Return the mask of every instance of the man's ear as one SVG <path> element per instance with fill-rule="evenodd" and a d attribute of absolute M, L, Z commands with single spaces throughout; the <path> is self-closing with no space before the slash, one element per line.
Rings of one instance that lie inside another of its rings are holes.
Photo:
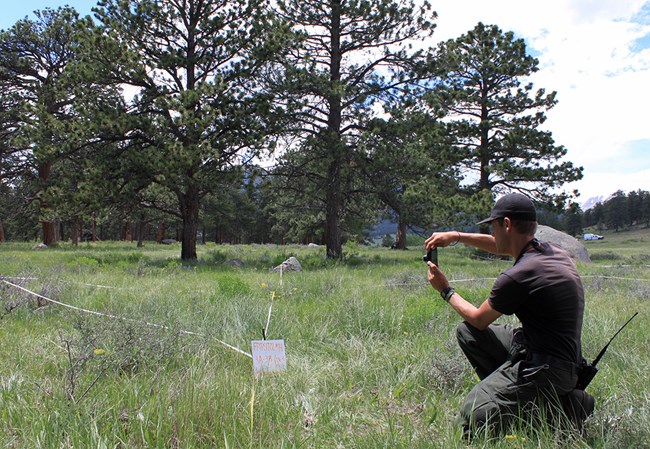
<path fill-rule="evenodd" d="M 512 222 L 509 217 L 504 217 L 503 222 L 504 229 L 509 232 L 512 228 Z"/>

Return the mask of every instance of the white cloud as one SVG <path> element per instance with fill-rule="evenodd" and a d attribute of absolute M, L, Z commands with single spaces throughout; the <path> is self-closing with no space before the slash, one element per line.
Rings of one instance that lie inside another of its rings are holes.
<path fill-rule="evenodd" d="M 623 173 L 613 173 L 599 172 L 594 176 L 590 176 L 576 183 L 570 183 L 565 186 L 567 191 L 571 191 L 576 188 L 579 188 L 581 195 L 578 201 L 581 204 L 590 198 L 601 196 L 605 197 L 619 190 L 626 192 L 635 191 L 640 189 L 648 191 L 650 188 L 649 182 L 650 176 L 650 169 L 627 174 Z"/>

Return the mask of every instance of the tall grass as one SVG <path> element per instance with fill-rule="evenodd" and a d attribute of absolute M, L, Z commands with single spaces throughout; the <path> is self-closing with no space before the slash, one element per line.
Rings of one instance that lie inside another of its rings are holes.
<path fill-rule="evenodd" d="M 463 441 L 455 419 L 460 403 L 477 380 L 453 339 L 459 318 L 428 286 L 419 248 L 402 252 L 347 245 L 345 263 L 326 262 L 323 249 L 294 246 L 200 246 L 198 263 L 184 265 L 177 259 L 179 248 L 148 245 L 139 249 L 127 244 L 107 243 L 34 251 L 26 244 L 0 245 L 0 275 L 44 296 L 77 307 L 128 318 L 125 322 L 39 302 L 33 297 L 3 283 L 0 293 L 4 307 L 0 311 L 0 448 L 448 448 L 459 447 L 508 448 L 614 448 L 647 447 L 650 438 L 648 362 L 648 299 L 650 291 L 650 267 L 640 262 L 650 251 L 650 241 L 640 244 L 637 238 L 608 247 L 599 241 L 598 251 L 622 253 L 621 259 L 602 258 L 591 264 L 579 264 L 588 296 L 582 346 L 590 359 L 634 310 L 641 313 L 611 346 L 590 389 L 598 405 L 583 435 L 542 426 L 517 426 L 507 436 Z M 440 251 L 440 264 L 461 294 L 477 303 L 487 296 L 493 279 L 512 262 L 478 260 L 468 248 L 461 246 Z M 273 307 L 267 338 L 285 340 L 288 364 L 286 373 L 253 377 L 251 359 L 222 345 L 221 340 L 250 353 L 250 341 L 261 338 L 271 303 Z M 276 273 L 269 270 L 290 256 L 297 256 L 305 269 L 299 273 Z M 146 326 L 140 322 L 161 324 L 167 328 Z"/>

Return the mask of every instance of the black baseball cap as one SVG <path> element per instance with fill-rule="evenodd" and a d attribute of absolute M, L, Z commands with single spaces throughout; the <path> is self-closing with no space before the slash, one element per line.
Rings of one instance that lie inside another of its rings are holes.
<path fill-rule="evenodd" d="M 536 221 L 536 209 L 531 199 L 520 193 L 511 193 L 502 197 L 497 201 L 492 209 L 490 217 L 480 221 L 476 224 L 482 224 L 487 223 L 499 218 L 510 217 L 508 218 L 531 221 Z"/>

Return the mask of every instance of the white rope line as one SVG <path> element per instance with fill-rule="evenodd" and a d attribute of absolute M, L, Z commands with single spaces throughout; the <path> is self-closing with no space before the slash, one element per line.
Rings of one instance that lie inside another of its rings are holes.
<path fill-rule="evenodd" d="M 273 303 L 275 296 L 275 292 L 272 292 L 270 304 L 268 313 L 267 318 L 266 325 L 264 329 L 264 334 L 265 338 L 268 335 L 268 331 L 270 323 L 272 313 Z M 281 263 L 280 268 L 280 288 L 282 291 L 283 281 L 283 267 Z"/>
<path fill-rule="evenodd" d="M 585 278 L 590 278 L 613 279 L 618 280 L 635 281 L 641 281 L 650 282 L 650 279 L 642 278 L 630 278 L 613 276 L 603 275 L 583 275 L 579 276 L 584 279 Z M 498 278 L 491 278 L 487 277 L 485 278 L 463 279 L 453 280 L 448 281 L 451 282 L 465 282 L 479 280 L 495 280 Z"/>
<path fill-rule="evenodd" d="M 124 287 L 109 286 L 98 284 L 84 283 L 77 281 L 61 279 L 57 279 L 57 281 L 62 283 L 78 285 L 90 287 L 108 289 L 114 289 L 123 290 L 126 288 Z M 28 281 L 26 280 L 36 281 L 40 279 L 36 277 L 22 277 L 8 276 L 0 275 L 0 280 L 11 279 Z M 197 293 L 207 293 L 209 294 L 214 293 L 214 289 L 194 289 L 193 287 L 192 292 Z"/>
<path fill-rule="evenodd" d="M 649 268 L 650 268 L 650 265 L 644 264 L 640 264 L 642 265 L 599 265 L 599 267 L 604 268 L 617 268 L 626 267 L 624 268 L 638 266 Z"/>
<path fill-rule="evenodd" d="M 581 275 L 581 279 L 595 278 L 621 280 L 629 281 L 650 282 L 650 279 L 640 278 L 630 278 L 602 275 Z M 110 289 L 123 289 L 123 287 L 106 286 L 65 280 L 59 280 L 62 282 L 92 287 Z M 496 277 L 483 277 L 481 278 L 476 278 L 454 279 L 449 280 L 450 283 L 470 282 L 474 281 L 489 280 L 493 281 L 497 279 Z M 424 281 L 423 283 L 401 283 L 381 284 L 377 287 L 404 287 L 426 285 Z M 0 275 L 0 280 L 12 279 L 21 280 L 39 280 L 35 277 L 16 277 Z M 265 329 L 268 329 L 272 308 L 272 303 L 270 306 Z M 280 287 L 282 287 L 283 281 L 282 276 L 283 272 L 281 267 L 280 276 Z M 198 290 L 198 292 L 207 293 L 212 293 L 214 290 Z M 192 291 L 197 292 L 197 290 Z"/>
<path fill-rule="evenodd" d="M 68 283 L 85 286 L 107 289 L 122 289 L 122 287 L 109 286 L 92 284 L 88 283 L 83 283 L 75 281 L 65 280 L 60 280 L 61 282 Z"/>
<path fill-rule="evenodd" d="M 650 279 L 642 278 L 630 278 L 613 276 L 603 275 L 583 275 L 579 276 L 584 279 L 585 278 L 594 278 L 611 279 L 633 281 L 643 281 L 650 282 Z M 465 282 L 479 280 L 495 280 L 498 278 L 491 277 L 493 278 L 487 277 L 483 278 L 475 278 L 463 279 L 451 280 L 448 282 Z"/>
<path fill-rule="evenodd" d="M 614 280 L 635 281 L 646 282 L 650 282 L 650 279 L 642 278 L 630 278 L 613 276 L 601 275 L 583 275 L 579 277 L 583 279 L 590 278 L 596 278 Z M 488 280 L 496 280 L 496 277 L 484 277 L 482 278 L 451 279 L 450 278 L 449 283 L 456 283 L 477 281 Z M 426 281 L 421 283 L 409 283 L 393 284 L 389 284 L 377 285 L 380 287 L 405 287 L 414 286 L 427 285 Z"/>
<path fill-rule="evenodd" d="M 378 287 L 398 287 L 404 286 L 406 287 L 411 286 L 415 286 L 428 285 L 428 283 L 424 281 L 420 283 L 404 283 L 396 284 L 398 283 L 390 284 L 386 284 L 378 285 Z M 449 282 L 452 283 L 467 282 L 483 280 L 495 280 L 498 278 L 490 277 L 486 277 L 484 278 L 479 278 L 457 279 L 450 279 Z"/>
<path fill-rule="evenodd" d="M 486 277 L 482 278 L 477 278 L 457 279 L 453 279 L 449 281 L 450 283 L 453 282 L 455 283 L 460 282 L 469 282 L 483 280 L 495 280 L 498 278 L 494 277 Z"/>
<path fill-rule="evenodd" d="M 124 290 L 124 287 L 109 286 L 97 284 L 85 283 L 77 281 L 60 279 L 57 281 L 64 283 L 79 285 L 83 286 L 99 288 L 108 289 L 113 289 Z M 198 293 L 212 293 L 214 290 L 192 289 L 193 292 Z M 26 278 L 25 279 L 36 280 L 39 278 Z"/>
<path fill-rule="evenodd" d="M 265 336 L 268 335 L 268 331 L 270 323 L 272 311 L 273 303 L 274 296 L 275 292 L 273 292 L 271 298 L 271 302 L 269 307 L 267 319 L 265 328 L 264 329 L 264 334 Z"/>
<path fill-rule="evenodd" d="M 638 278 L 631 278 L 612 276 L 590 275 L 580 276 L 583 278 L 592 278 L 613 279 L 618 280 L 633 281 L 643 281 L 650 282 L 650 279 Z"/>
<path fill-rule="evenodd" d="M 21 286 L 12 283 L 3 279 L 1 279 L 5 284 L 21 290 L 32 295 L 47 301 L 76 311 L 95 315 L 115 319 L 131 322 L 157 328 L 168 330 L 173 330 L 173 329 L 165 325 L 132 319 L 86 309 L 74 306 L 51 299 L 29 290 Z M 234 346 L 215 338 L 217 342 L 226 347 L 252 359 L 252 355 Z M 205 337 L 205 335 L 185 330 L 178 330 L 180 334 Z"/>
<path fill-rule="evenodd" d="M 4 280 L 5 279 L 25 280 L 36 280 L 39 278 L 33 277 L 26 277 L 8 276 L 0 275 L 0 279 Z"/>

